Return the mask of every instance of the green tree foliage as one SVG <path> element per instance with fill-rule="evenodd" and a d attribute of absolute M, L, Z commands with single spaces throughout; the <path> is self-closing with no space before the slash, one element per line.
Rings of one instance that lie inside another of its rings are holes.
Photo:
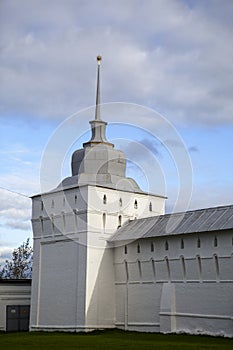
<path fill-rule="evenodd" d="M 32 274 L 33 251 L 32 247 L 29 244 L 29 237 L 25 242 L 17 248 L 13 250 L 12 254 L 12 258 L 8 260 L 6 260 L 4 265 L 0 267 L 0 278 L 3 279 L 30 279 Z"/>

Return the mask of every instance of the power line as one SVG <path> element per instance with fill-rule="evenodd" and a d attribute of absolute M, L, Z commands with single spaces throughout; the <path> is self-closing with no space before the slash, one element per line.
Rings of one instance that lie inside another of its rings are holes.
<path fill-rule="evenodd" d="M 19 192 L 10 190 L 6 188 L 0 186 L 0 189 L 4 190 L 8 192 L 16 194 L 30 199 L 30 197 L 26 195 Z"/>

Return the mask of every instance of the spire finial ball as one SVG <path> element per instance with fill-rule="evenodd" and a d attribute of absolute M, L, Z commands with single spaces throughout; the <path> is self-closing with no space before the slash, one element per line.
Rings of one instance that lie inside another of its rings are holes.
<path fill-rule="evenodd" d="M 97 57 L 97 61 L 99 65 L 102 58 L 99 54 Z"/>

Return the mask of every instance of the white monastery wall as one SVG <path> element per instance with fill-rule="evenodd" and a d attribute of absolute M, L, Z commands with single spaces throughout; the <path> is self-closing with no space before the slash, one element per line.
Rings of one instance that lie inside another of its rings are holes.
<path fill-rule="evenodd" d="M 105 327 L 115 327 L 115 279 L 113 261 L 113 251 L 108 244 L 107 241 L 112 234 L 122 225 L 128 220 L 137 217 L 146 217 L 152 214 L 152 208 L 154 208 L 154 216 L 164 212 L 164 197 L 149 196 L 145 194 L 122 191 L 118 191 L 98 186 L 88 186 L 88 228 L 87 273 L 86 296 L 86 327 L 91 329 Z"/>
<path fill-rule="evenodd" d="M 199 212 L 188 218 L 186 224 L 196 222 L 198 231 L 208 229 L 214 215 L 218 215 L 218 225 L 213 227 L 222 227 L 221 232 L 192 233 L 176 235 L 170 224 L 175 223 L 180 216 L 174 216 L 169 224 L 172 234 L 161 237 L 152 232 L 153 238 L 135 239 L 135 235 L 147 234 L 154 226 L 154 220 L 149 219 L 137 224 L 137 219 L 146 218 L 165 214 L 165 197 L 143 193 L 133 179 L 127 178 L 125 173 L 126 159 L 124 153 L 116 149 L 106 138 L 106 123 L 101 119 L 100 108 L 100 68 L 101 56 L 98 56 L 96 103 L 95 119 L 91 121 L 91 139 L 83 144 L 83 148 L 75 151 L 71 159 L 72 176 L 65 179 L 54 191 L 33 197 L 32 220 L 34 239 L 34 254 L 30 330 L 63 330 L 76 331 L 115 327 L 132 330 L 163 332 L 204 332 L 233 336 L 233 282 L 233 232 L 223 228 L 232 228 L 232 211 L 226 208 L 225 214 L 217 210 L 199 221 L 203 213 Z M 116 231 L 131 219 L 136 221 L 131 223 L 127 233 L 127 225 L 120 231 Z M 126 229 L 125 236 L 132 242 L 123 243 L 121 233 Z M 111 238 L 112 234 L 119 232 L 119 239 Z"/>
<path fill-rule="evenodd" d="M 116 247 L 114 256 L 116 299 L 116 326 L 123 329 L 168 332 L 178 332 L 185 331 L 194 333 L 205 332 L 212 334 L 222 334 L 233 337 L 233 246 L 233 231 L 222 231 L 220 232 L 207 233 L 160 237 L 135 241 L 129 244 Z"/>

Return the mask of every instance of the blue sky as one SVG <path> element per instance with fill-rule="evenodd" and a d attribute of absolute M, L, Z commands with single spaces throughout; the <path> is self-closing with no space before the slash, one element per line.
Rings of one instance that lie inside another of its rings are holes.
<path fill-rule="evenodd" d="M 53 186 L 64 177 L 70 175 L 70 157 L 74 149 L 78 148 L 89 138 L 88 123 L 94 116 L 92 106 L 95 100 L 96 76 L 96 54 L 103 55 L 101 70 L 101 97 L 104 104 L 101 117 L 109 123 L 108 136 L 119 148 L 125 151 L 128 159 L 128 175 L 135 178 L 143 189 L 167 195 L 167 211 L 200 208 L 228 204 L 232 204 L 233 182 L 232 176 L 233 172 L 232 152 L 233 146 L 233 48 L 232 44 L 233 28 L 233 2 L 229 0 L 163 0 L 87 1 L 3 0 L 0 4 L 0 131 L 0 187 L 26 195 L 22 196 L 1 189 L 0 220 L 0 261 L 5 259 L 11 250 L 28 237 L 32 237 L 30 221 L 31 200 L 27 197 L 41 191 L 41 166 L 44 154 L 50 150 L 51 140 L 57 140 L 56 159 L 62 159 L 59 174 L 55 174 Z M 176 208 L 175 203 L 179 196 L 180 203 Z M 188 192 L 192 184 L 192 195 Z"/>

